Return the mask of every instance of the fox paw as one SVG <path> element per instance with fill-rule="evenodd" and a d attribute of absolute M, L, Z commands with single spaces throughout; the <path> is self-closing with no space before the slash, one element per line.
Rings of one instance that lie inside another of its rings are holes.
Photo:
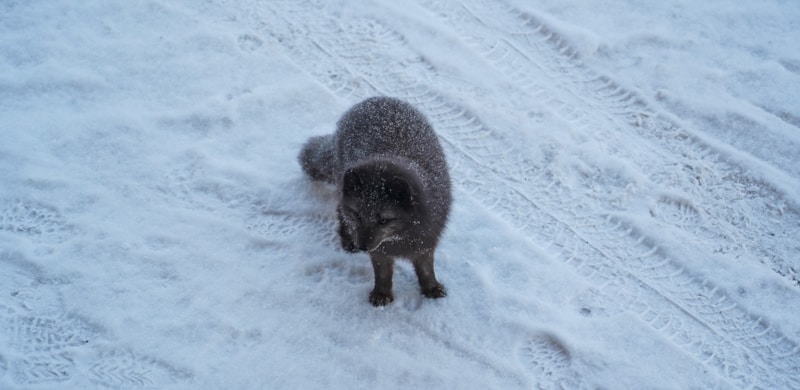
<path fill-rule="evenodd" d="M 390 293 L 381 293 L 374 290 L 369 293 L 369 300 L 372 305 L 376 307 L 384 306 L 393 301 L 393 295 Z"/>
<path fill-rule="evenodd" d="M 422 294 L 427 298 L 433 298 L 433 299 L 446 297 L 446 290 L 442 284 L 437 284 L 431 288 L 422 291 Z"/>

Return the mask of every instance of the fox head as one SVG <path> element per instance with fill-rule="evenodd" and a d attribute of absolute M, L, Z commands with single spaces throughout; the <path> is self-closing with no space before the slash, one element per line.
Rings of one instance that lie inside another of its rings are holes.
<path fill-rule="evenodd" d="M 369 252 L 377 250 L 384 242 L 400 240 L 407 236 L 407 232 L 412 229 L 419 230 L 426 214 L 424 210 L 425 202 L 423 188 L 418 176 L 412 169 L 390 160 L 372 160 L 347 169 L 342 180 L 341 200 L 337 211 L 340 225 L 339 231 L 343 249 L 352 252 L 365 251 Z"/>

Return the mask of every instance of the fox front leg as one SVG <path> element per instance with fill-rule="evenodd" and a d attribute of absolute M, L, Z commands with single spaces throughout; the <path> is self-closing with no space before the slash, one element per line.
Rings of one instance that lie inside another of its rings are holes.
<path fill-rule="evenodd" d="M 374 307 L 383 306 L 393 301 L 392 286 L 394 263 L 394 259 L 378 252 L 371 252 L 370 256 L 373 267 L 375 280 L 374 288 L 369 295 L 369 301 Z"/>
<path fill-rule="evenodd" d="M 436 280 L 434 269 L 434 262 L 433 251 L 416 256 L 412 260 L 413 264 L 418 280 L 421 289 L 421 293 L 428 298 L 441 298 L 446 296 L 446 291 L 443 285 Z"/>

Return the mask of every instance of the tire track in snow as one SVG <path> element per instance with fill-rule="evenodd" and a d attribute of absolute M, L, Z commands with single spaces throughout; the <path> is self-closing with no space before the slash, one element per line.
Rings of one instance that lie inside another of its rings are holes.
<path fill-rule="evenodd" d="M 761 317 L 751 314 L 710 282 L 698 276 L 694 276 L 676 261 L 671 260 L 666 253 L 636 230 L 633 224 L 610 217 L 606 220 L 616 223 L 621 234 L 604 239 L 599 237 L 591 242 L 598 243 L 611 259 L 635 259 L 641 261 L 641 267 L 631 269 L 629 262 L 624 265 L 638 278 L 653 286 L 658 286 L 658 291 L 682 306 L 702 315 L 701 320 L 719 330 L 730 339 L 760 356 L 767 369 L 761 373 L 771 372 L 771 366 L 787 377 L 787 383 L 777 378 L 776 383 L 798 385 L 800 348 Z M 770 198 L 773 204 L 782 204 L 788 207 L 790 202 L 780 198 L 780 193 L 760 178 L 747 177 L 743 169 L 712 155 L 710 148 L 681 130 L 677 124 L 661 117 L 650 109 L 642 99 L 632 92 L 626 91 L 608 78 L 597 76 L 586 69 L 568 62 L 577 58 L 576 52 L 563 42 L 551 29 L 529 16 L 514 10 L 510 10 L 517 21 L 505 19 L 497 25 L 533 27 L 529 31 L 517 32 L 509 35 L 525 37 L 526 42 L 541 50 L 539 45 L 552 46 L 546 54 L 563 56 L 567 61 L 553 60 L 551 74 L 570 74 L 574 81 L 587 73 L 585 85 L 592 85 L 593 81 L 600 80 L 604 85 L 597 91 L 609 91 L 595 101 L 578 100 L 605 111 L 626 117 L 632 128 L 646 128 L 650 132 L 641 136 L 666 144 L 664 149 L 681 151 L 682 159 L 691 156 L 699 160 L 695 166 L 710 165 L 709 170 L 724 173 L 718 183 L 700 183 L 687 191 L 698 196 L 708 198 L 700 184 L 723 187 L 730 178 L 759 187 L 753 203 L 759 198 Z M 532 67 L 543 67 L 532 61 L 525 62 L 529 57 L 511 59 L 511 54 L 493 58 L 496 47 L 483 46 L 492 63 L 501 63 L 500 69 L 514 75 L 517 82 L 524 81 L 523 85 L 533 84 L 534 78 L 525 73 Z M 795 271 L 787 261 L 796 243 L 786 240 L 778 248 L 787 248 L 785 259 L 763 247 L 757 247 L 756 251 L 781 275 L 788 275 L 796 282 Z M 543 98 L 558 112 L 575 124 L 584 127 L 591 121 L 581 114 L 581 110 L 539 88 L 537 98 Z M 662 208 L 672 206 L 685 217 L 677 226 L 697 226 L 697 210 L 686 202 L 663 195 L 657 204 Z M 771 226 L 754 228 L 749 224 L 740 230 L 737 239 L 743 238 L 757 246 L 764 239 L 747 235 L 753 231 L 773 231 L 782 228 Z M 791 221 L 797 221 L 797 211 L 789 207 L 778 223 L 788 227 L 789 233 L 786 238 L 797 235 Z M 659 128 L 679 133 L 678 140 L 688 140 L 688 146 L 668 144 L 669 140 L 656 132 Z M 469 32 L 471 39 L 476 41 L 493 36 L 470 24 L 456 30 Z M 558 195 L 563 200 L 546 210 L 564 210 L 563 203 L 580 205 L 581 199 L 569 199 L 567 190 Z M 576 218 L 571 226 L 604 226 L 595 218 Z M 716 210 L 706 206 L 711 215 L 723 221 L 731 210 L 723 204 Z M 716 366 L 732 375 L 742 368 L 730 367 L 730 363 L 721 361 Z M 461 17 L 480 21 L 476 14 L 484 15 L 483 11 L 471 11 L 463 7 L 468 14 Z M 759 204 L 753 204 L 759 216 L 775 214 Z M 734 184 L 718 191 L 729 194 L 738 192 Z M 553 200 L 553 193 L 542 193 L 534 199 Z M 588 91 L 569 91 L 576 97 L 593 95 Z M 455 18 L 458 12 L 448 7 L 446 17 Z M 638 246 L 646 250 L 641 257 L 631 250 Z M 746 215 L 738 215 L 734 219 L 749 220 Z M 738 375 L 735 381 L 739 383 L 747 378 Z M 742 362 L 749 362 L 749 356 L 742 355 Z M 702 204 L 718 206 L 713 200 Z M 611 123 L 621 127 L 622 121 L 617 120 Z M 628 241 L 628 245 L 608 245 Z M 605 233 L 597 229 L 595 236 Z M 658 171 L 654 177 L 665 174 Z M 648 163 L 647 167 L 659 167 Z M 592 230 L 583 230 L 591 235 Z"/>
<path fill-rule="evenodd" d="M 584 199 L 566 201 L 557 194 L 568 190 L 538 172 L 533 164 L 513 151 L 513 144 L 496 136 L 471 113 L 446 99 L 396 67 L 420 61 L 420 55 L 397 60 L 386 53 L 387 49 L 396 50 L 405 43 L 402 36 L 383 27 L 377 21 L 352 21 L 341 25 L 330 19 L 314 20 L 315 4 L 303 10 L 294 4 L 283 4 L 278 12 L 291 27 L 280 26 L 276 29 L 294 30 L 295 35 L 279 35 L 278 41 L 299 64 L 312 66 L 311 72 L 331 89 L 341 91 L 341 76 L 365 81 L 369 87 L 363 92 L 345 90 L 349 98 L 368 96 L 376 91 L 406 99 L 422 108 L 440 131 L 452 155 L 460 157 L 456 164 L 460 170 L 474 169 L 479 175 L 461 175 L 481 178 L 480 182 L 464 182 L 464 188 L 471 191 L 488 206 L 544 242 L 553 242 L 562 258 L 590 279 L 604 283 L 604 295 L 622 297 L 627 290 L 636 300 L 621 302 L 622 306 L 667 336 L 699 360 L 711 366 L 734 383 L 745 386 L 757 379 L 770 386 L 791 384 L 798 358 L 798 347 L 763 319 L 748 312 L 713 283 L 693 274 L 630 225 L 608 215 L 576 215 L 571 210 L 591 210 Z M 317 62 L 299 47 L 320 50 L 337 63 Z M 324 68 L 331 65 L 338 77 L 331 82 Z M 613 92 L 611 96 L 621 95 L 621 102 L 631 101 L 629 94 Z M 632 257 L 642 263 L 634 267 L 624 261 Z M 614 240 L 622 240 L 626 245 L 615 245 Z M 276 23 L 268 25 L 275 32 Z"/>
<path fill-rule="evenodd" d="M 102 330 L 83 319 L 65 311 L 61 296 L 39 267 L 29 261 L 21 255 L 7 252 L 0 252 L 0 294 L 8 299 L 0 302 L 0 350 L 10 355 L 0 356 L 0 377 L 5 371 L 14 384 L 24 387 L 81 385 L 88 382 L 114 388 L 154 388 L 170 383 L 178 383 L 191 377 L 190 373 L 125 349 L 125 355 L 136 359 L 109 359 L 104 351 L 108 348 L 96 342 L 105 338 Z M 59 229 L 47 229 L 57 233 Z M 136 360 L 136 365 L 128 364 Z"/>
<path fill-rule="evenodd" d="M 760 318 L 750 314 L 712 283 L 693 275 L 675 262 L 666 252 L 654 246 L 632 229 L 611 217 L 554 217 L 543 210 L 554 210 L 544 206 L 524 207 L 525 203 L 535 205 L 532 199 L 542 200 L 556 195 L 551 193 L 530 196 L 518 190 L 490 193 L 489 188 L 503 188 L 506 183 L 499 179 L 483 177 L 479 182 L 464 185 L 478 197 L 482 198 L 497 213 L 539 240 L 551 242 L 547 250 L 575 268 L 578 273 L 600 286 L 598 294 L 604 306 L 618 307 L 635 315 L 701 362 L 717 369 L 718 373 L 740 386 L 749 386 L 754 379 L 769 378 L 766 383 L 781 384 L 792 380 L 798 355 L 797 345 Z M 581 200 L 564 197 L 563 199 L 579 208 Z M 770 365 L 779 365 L 782 374 L 777 376 Z M 572 227 L 584 227 L 579 233 Z M 759 360 L 754 360 L 753 353 L 758 354 Z M 747 344 L 739 343 L 747 339 Z"/>
<path fill-rule="evenodd" d="M 187 372 L 176 368 L 166 363 L 147 356 L 137 354 L 129 350 L 111 348 L 100 350 L 88 371 L 90 379 L 94 384 L 105 386 L 109 388 L 161 388 L 167 384 L 175 384 L 188 379 L 192 376 Z"/>
<path fill-rule="evenodd" d="M 518 85 L 524 86 L 532 101 L 543 101 L 564 119 L 611 145 L 617 140 L 631 143 L 629 137 L 640 139 L 648 155 L 616 150 L 611 151 L 637 163 L 655 183 L 698 199 L 703 212 L 710 217 L 699 221 L 692 233 L 714 241 L 738 242 L 738 248 L 711 248 L 715 251 L 757 258 L 780 275 L 800 286 L 800 268 L 791 261 L 800 251 L 796 238 L 800 235 L 800 213 L 797 209 L 798 199 L 788 198 L 766 178 L 754 176 L 739 165 L 648 105 L 645 99 L 609 78 L 588 68 L 581 63 L 577 52 L 559 34 L 535 17 L 496 1 L 466 1 L 467 5 L 426 0 L 425 5 L 440 16 L 489 62 Z M 548 86 L 540 82 L 542 72 L 555 82 Z M 753 219 L 752 214 L 770 218 Z M 717 199 L 727 199 L 733 203 L 721 202 Z"/>
<path fill-rule="evenodd" d="M 553 388 L 568 389 L 585 389 L 590 388 L 580 382 L 580 376 L 571 365 L 571 357 L 569 351 L 557 337 L 549 334 L 538 334 L 530 337 L 519 351 L 520 359 L 526 362 L 531 366 L 538 377 L 543 378 L 548 378 L 548 381 L 556 386 Z"/>
<path fill-rule="evenodd" d="M 511 8 L 495 10 L 501 2 L 475 2 L 477 11 L 451 3 L 440 15 L 450 19 L 451 25 L 485 55 L 490 62 L 511 76 L 514 81 L 535 91 L 535 97 L 545 100 L 557 112 L 577 126 L 587 128 L 594 122 L 581 108 L 581 104 L 613 114 L 607 117 L 609 124 L 592 127 L 624 129 L 628 135 L 655 141 L 663 149 L 680 157 L 680 161 L 665 156 L 666 164 L 643 161 L 642 166 L 657 171 L 650 176 L 656 179 L 673 176 L 664 171 L 658 172 L 659 166 L 685 164 L 720 173 L 714 182 L 695 181 L 679 186 L 680 190 L 702 199 L 703 209 L 716 224 L 699 231 L 711 239 L 720 239 L 711 231 L 722 230 L 734 236 L 735 242 L 748 242 L 747 247 L 780 274 L 798 283 L 797 270 L 789 262 L 798 250 L 794 237 L 798 235 L 798 213 L 789 200 L 783 199 L 781 193 L 761 178 L 751 176 L 734 162 L 725 161 L 709 147 L 651 108 L 636 94 L 623 88 L 607 77 L 598 75 L 580 64 L 577 53 L 550 28 L 532 16 Z M 761 318 L 741 307 L 727 295 L 717 296 L 719 289 L 709 286 L 710 282 L 685 275 L 688 271 L 675 262 L 670 265 L 674 274 L 651 275 L 664 280 L 674 279 L 681 281 L 662 286 L 661 291 L 669 291 L 676 296 L 685 296 L 680 302 L 710 317 L 716 317 L 711 322 L 791 377 L 798 375 L 798 346 Z M 699 212 L 689 201 L 663 194 L 657 204 L 661 215 L 678 214 L 672 225 L 694 231 L 702 221 Z M 711 198 L 737 199 L 743 185 L 751 186 L 747 191 L 757 194 L 747 199 L 749 208 L 756 215 L 773 216 L 769 222 L 760 224 L 739 211 Z M 537 84 L 535 76 L 529 74 L 533 69 L 546 71 L 552 78 L 565 79 L 568 93 L 558 95 Z M 634 225 L 610 218 L 636 242 L 648 240 L 635 231 Z M 755 236 L 754 232 L 775 232 L 787 232 L 774 247 L 762 246 L 761 242 L 775 243 L 775 239 Z M 483 19 L 494 17 L 495 31 L 488 31 Z M 685 291 L 668 288 L 680 284 L 693 286 Z M 752 222 L 732 227 L 731 219 Z M 520 51 L 519 46 L 540 55 L 534 58 L 530 54 Z M 542 193 L 537 199 L 553 199 L 552 194 Z M 616 239 L 594 241 L 607 244 L 621 241 Z M 769 205 L 782 205 L 777 215 Z M 661 252 L 656 244 L 650 244 L 653 253 Z M 692 295 L 698 291 L 703 299 L 693 300 Z M 492 33 L 505 28 L 505 37 Z M 612 248 L 617 252 L 635 246 Z M 613 139 L 613 134 L 603 133 L 604 138 Z M 628 254 L 620 253 L 616 258 L 625 259 Z M 555 204 L 550 210 L 564 209 Z M 660 184 L 675 185 L 661 179 Z M 632 161 L 637 156 L 624 156 Z M 575 221 L 575 226 L 588 221 Z M 638 272 L 638 276 L 654 272 Z M 765 198 L 769 200 L 763 204 L 759 201 Z M 769 359 L 785 356 L 790 358 Z"/>
<path fill-rule="evenodd" d="M 257 3 L 248 3 L 244 4 L 237 3 L 237 7 L 243 10 L 251 23 L 252 27 L 261 32 L 268 35 L 285 49 L 292 58 L 303 58 L 305 62 L 301 65 L 326 87 L 340 97 L 356 101 L 379 94 L 378 89 L 365 78 L 356 76 L 318 41 L 319 36 L 314 36 L 293 22 L 304 18 L 303 9 L 298 7 L 283 7 L 280 12 L 272 12 L 269 16 L 264 15 L 265 9 L 274 4 L 264 5 Z M 335 29 L 335 23 L 328 26 Z M 276 23 L 266 23 L 271 20 Z M 256 16 L 261 19 L 252 19 Z"/>

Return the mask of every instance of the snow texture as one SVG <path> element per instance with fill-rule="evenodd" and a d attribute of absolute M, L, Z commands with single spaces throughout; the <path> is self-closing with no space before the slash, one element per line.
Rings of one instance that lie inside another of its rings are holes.
<path fill-rule="evenodd" d="M 772 0 L 644 1 L 415 0 L 406 2 L 214 0 L 202 1 L 0 1 L 0 389 L 122 388 L 450 388 L 454 389 L 733 388 L 800 389 L 800 51 L 800 2 Z M 367 302 L 373 275 L 367 255 L 342 252 L 336 234 L 336 190 L 304 177 L 296 157 L 308 137 L 332 133 L 338 118 L 353 104 L 375 94 L 407 100 L 427 116 L 444 146 L 454 186 L 454 208 L 437 251 L 436 275 L 449 290 L 446 299 L 422 298 L 410 263 L 397 263 L 393 303 L 379 310 Z"/>

